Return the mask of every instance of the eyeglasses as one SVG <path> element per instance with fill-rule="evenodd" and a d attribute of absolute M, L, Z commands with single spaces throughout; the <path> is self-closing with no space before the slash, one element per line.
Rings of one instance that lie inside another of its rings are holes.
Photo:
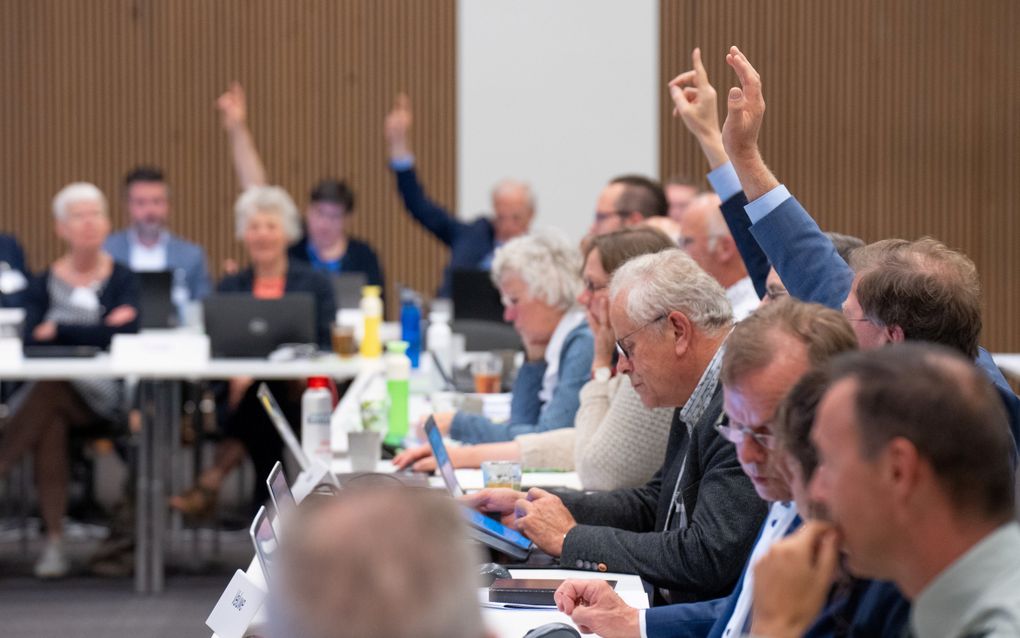
<path fill-rule="evenodd" d="M 615 343 L 618 354 L 631 361 L 633 349 L 623 345 L 623 342 L 649 326 L 668 317 L 668 313 L 660 315 L 660 316 L 634 330 L 617 340 Z"/>
<path fill-rule="evenodd" d="M 727 418 L 716 424 L 715 428 L 724 439 L 738 446 L 742 444 L 746 437 L 750 437 L 758 445 L 767 450 L 773 450 L 776 446 L 776 437 L 772 434 L 763 434 L 755 432 L 745 425 L 735 423 L 731 424 Z M 761 427 L 769 427 L 770 423 L 764 423 Z"/>
<path fill-rule="evenodd" d="M 594 216 L 595 220 L 595 223 L 600 224 L 610 219 L 615 216 L 623 218 L 627 216 L 627 213 L 622 212 L 618 211 L 596 211 Z"/>

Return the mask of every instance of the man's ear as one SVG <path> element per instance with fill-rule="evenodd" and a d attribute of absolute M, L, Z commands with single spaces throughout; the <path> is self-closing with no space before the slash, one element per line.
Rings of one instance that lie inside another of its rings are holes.
<path fill-rule="evenodd" d="M 683 356 L 691 347 L 692 325 L 690 321 L 683 312 L 674 311 L 669 314 L 665 320 L 668 324 L 669 333 L 673 342 L 674 351 L 677 357 Z"/>
<path fill-rule="evenodd" d="M 738 254 L 734 240 L 729 235 L 724 235 L 716 237 L 716 249 L 717 259 L 723 263 L 727 263 L 734 259 Z"/>
<path fill-rule="evenodd" d="M 921 477 L 921 460 L 915 446 L 905 438 L 896 437 L 889 442 L 881 454 L 882 468 L 880 472 L 892 497 L 901 504 L 906 504 L 910 502 L 918 486 L 918 482 Z"/>
<path fill-rule="evenodd" d="M 633 226 L 638 225 L 644 223 L 645 218 L 640 212 L 636 211 L 631 211 L 625 216 L 624 226 Z"/>
<path fill-rule="evenodd" d="M 885 327 L 886 334 L 889 342 L 895 344 L 904 342 L 906 338 L 903 330 L 900 326 L 894 325 Z"/>

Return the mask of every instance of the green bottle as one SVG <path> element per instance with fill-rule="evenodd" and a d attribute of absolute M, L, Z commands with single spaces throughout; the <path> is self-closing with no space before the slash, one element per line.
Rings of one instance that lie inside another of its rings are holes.
<path fill-rule="evenodd" d="M 411 362 L 406 353 L 409 344 L 405 341 L 388 341 L 386 345 L 385 364 L 387 383 L 387 390 L 389 398 L 388 427 L 385 443 L 397 447 L 402 446 L 409 429 L 409 380 L 411 368 Z"/>

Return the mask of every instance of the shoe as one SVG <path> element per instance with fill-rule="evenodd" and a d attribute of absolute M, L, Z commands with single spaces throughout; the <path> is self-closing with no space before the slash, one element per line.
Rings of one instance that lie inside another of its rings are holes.
<path fill-rule="evenodd" d="M 215 510 L 217 501 L 217 492 L 201 485 L 197 485 L 178 495 L 171 497 L 169 503 L 170 507 L 180 512 L 188 518 L 200 520 L 211 518 Z"/>
<path fill-rule="evenodd" d="M 134 551 L 135 547 L 133 539 L 127 539 L 126 541 L 118 542 L 108 547 L 101 547 L 89 562 L 89 569 L 94 575 L 111 578 L 120 578 L 132 576 L 134 568 Z"/>
<path fill-rule="evenodd" d="M 35 576 L 40 579 L 57 579 L 66 576 L 70 568 L 69 562 L 65 554 L 61 543 L 49 541 L 45 546 L 42 553 L 36 563 L 34 569 Z"/>

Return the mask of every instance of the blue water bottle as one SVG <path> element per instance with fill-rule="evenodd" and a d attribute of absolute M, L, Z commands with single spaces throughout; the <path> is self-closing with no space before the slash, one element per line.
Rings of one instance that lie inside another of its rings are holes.
<path fill-rule="evenodd" d="M 401 328 L 401 339 L 408 344 L 406 353 L 414 369 L 419 368 L 421 348 L 421 312 L 418 298 L 414 290 L 403 288 L 401 292 L 401 310 L 400 314 Z"/>

